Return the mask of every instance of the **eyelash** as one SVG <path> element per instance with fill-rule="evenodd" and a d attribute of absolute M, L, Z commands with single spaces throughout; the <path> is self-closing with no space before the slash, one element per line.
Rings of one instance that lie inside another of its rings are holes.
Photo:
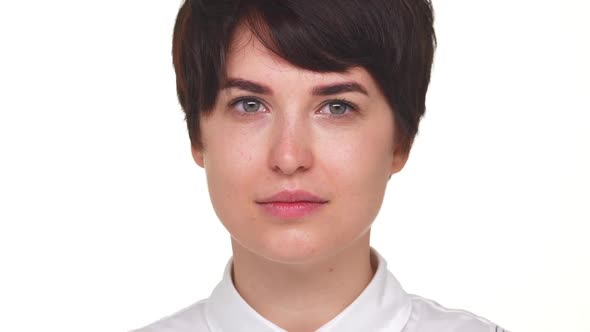
<path fill-rule="evenodd" d="M 345 118 L 351 116 L 351 112 L 358 112 L 358 106 L 355 104 L 345 99 L 341 98 L 337 98 L 326 101 L 322 106 L 322 108 L 331 104 L 342 104 L 346 106 L 349 112 L 347 112 L 341 115 L 338 115 L 330 113 L 327 114 L 328 117 L 338 119 Z M 240 103 L 246 101 L 254 101 L 262 105 L 262 107 L 267 108 L 264 102 L 259 99 L 255 97 L 246 96 L 244 97 L 240 97 L 233 100 L 229 103 L 229 107 L 234 108 Z M 241 116 L 249 116 L 258 114 L 260 112 L 247 113 L 249 112 L 236 111 Z"/>

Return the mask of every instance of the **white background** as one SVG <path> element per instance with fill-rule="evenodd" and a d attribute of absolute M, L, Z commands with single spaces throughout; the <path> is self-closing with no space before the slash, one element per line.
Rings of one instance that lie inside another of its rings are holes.
<path fill-rule="evenodd" d="M 208 296 L 220 278 L 230 253 L 229 237 L 210 206 L 203 170 L 193 163 L 182 113 L 176 99 L 174 74 L 171 62 L 171 37 L 178 1 L 1 1 L 0 6 L 0 331 L 126 331 L 143 325 Z M 383 208 L 373 227 L 372 244 L 388 261 L 389 267 L 407 291 L 431 298 L 448 307 L 462 308 L 488 318 L 513 331 L 590 331 L 590 115 L 589 1 L 497 0 L 435 0 L 439 44 L 428 101 L 428 110 L 407 167 L 391 180 Z"/>

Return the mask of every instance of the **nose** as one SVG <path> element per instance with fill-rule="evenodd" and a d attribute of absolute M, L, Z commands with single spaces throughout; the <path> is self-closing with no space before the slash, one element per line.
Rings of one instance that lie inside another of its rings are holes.
<path fill-rule="evenodd" d="M 311 168 L 313 163 L 312 140 L 312 134 L 309 125 L 302 119 L 291 118 L 291 119 L 284 118 L 282 119 L 276 119 L 270 140 L 269 167 L 275 172 L 285 175 L 292 175 L 299 172 L 304 172 Z"/>

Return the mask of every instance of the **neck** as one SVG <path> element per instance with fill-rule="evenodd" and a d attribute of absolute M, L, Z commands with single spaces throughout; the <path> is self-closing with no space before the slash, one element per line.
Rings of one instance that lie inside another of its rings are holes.
<path fill-rule="evenodd" d="M 334 255 L 309 264 L 285 264 L 272 261 L 257 255 L 241 246 L 232 238 L 233 257 L 232 278 L 236 289 L 248 304 L 262 316 L 276 325 L 291 332 L 314 331 L 336 316 L 357 298 L 370 282 L 377 268 L 375 262 L 371 262 L 369 241 L 370 230 L 350 246 Z"/>

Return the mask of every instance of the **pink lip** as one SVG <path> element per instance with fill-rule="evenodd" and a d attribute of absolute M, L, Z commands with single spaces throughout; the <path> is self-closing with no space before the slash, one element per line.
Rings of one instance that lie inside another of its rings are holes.
<path fill-rule="evenodd" d="M 296 191 L 282 191 L 265 199 L 256 202 L 266 211 L 266 212 L 276 217 L 287 219 L 300 218 L 308 215 L 316 211 L 329 201 L 305 191 L 298 190 Z"/>

